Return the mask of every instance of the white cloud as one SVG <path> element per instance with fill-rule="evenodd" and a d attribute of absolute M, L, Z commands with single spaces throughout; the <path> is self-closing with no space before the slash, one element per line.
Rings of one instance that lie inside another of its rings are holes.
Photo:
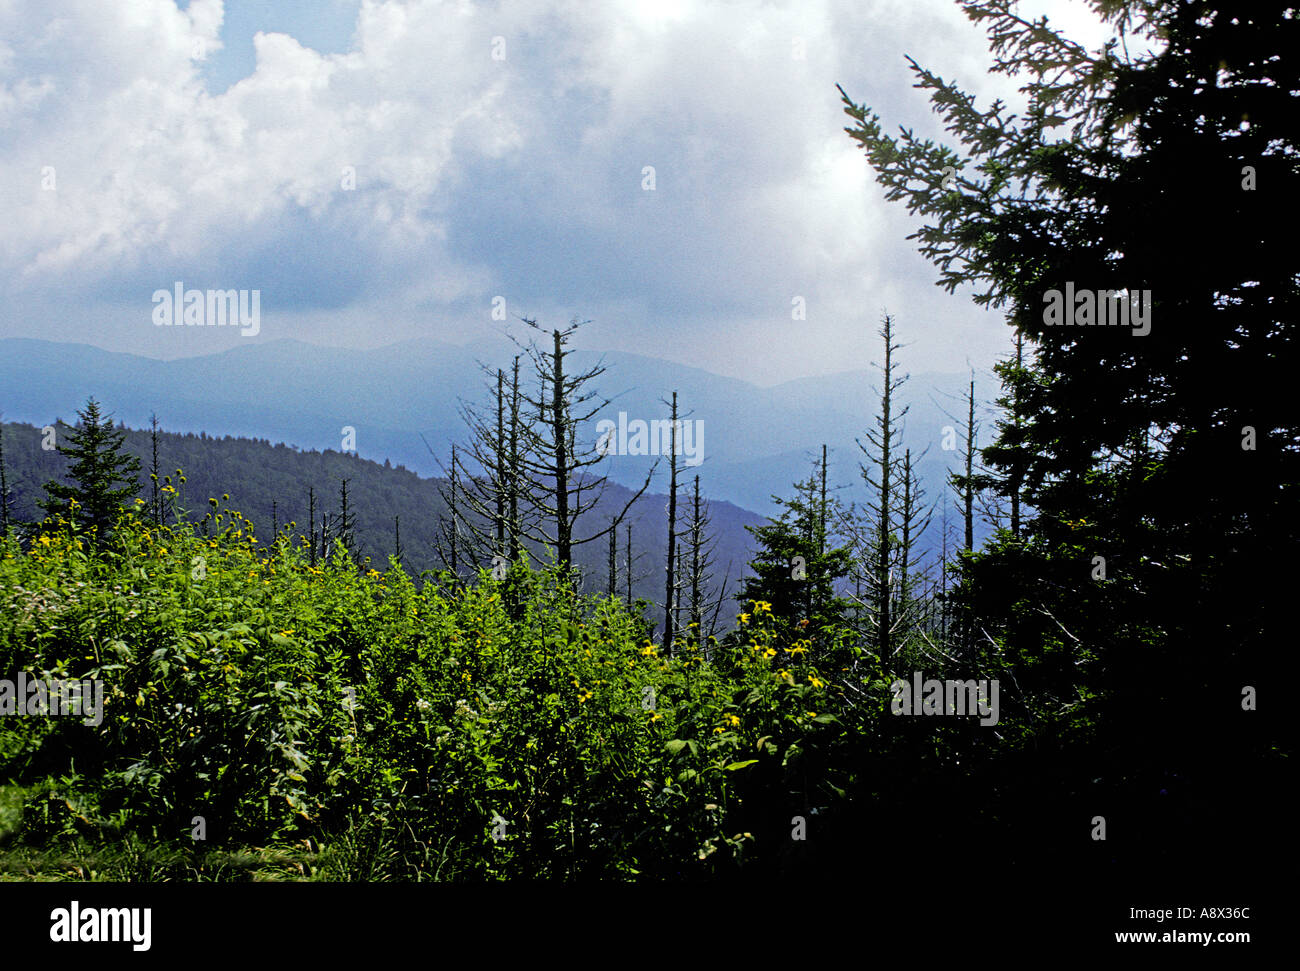
<path fill-rule="evenodd" d="M 0 178 L 9 189 L 0 201 L 0 279 L 24 309 L 25 335 L 87 339 L 75 323 L 60 335 L 72 289 L 89 315 L 99 303 L 119 308 L 101 343 L 141 351 L 154 338 L 134 324 L 131 309 L 185 266 L 235 273 L 241 252 L 278 254 L 257 271 L 283 284 L 281 261 L 316 260 L 350 269 L 347 311 L 286 310 L 281 336 L 378 344 L 428 331 L 430 318 L 446 321 L 445 337 L 466 337 L 465 307 L 504 291 L 559 314 L 575 301 L 592 317 L 613 317 L 609 336 L 626 348 L 734 370 L 728 346 L 760 344 L 783 349 L 752 374 L 770 379 L 855 366 L 884 302 L 925 336 L 931 366 L 956 366 L 972 349 L 983 364 L 1004 337 L 967 303 L 934 291 L 934 273 L 903 238 L 912 227 L 897 205 L 884 204 L 863 158 L 846 135 L 835 82 L 877 107 L 890 123 L 934 124 L 901 59 L 905 51 L 982 93 L 997 90 L 979 32 L 948 2 L 817 0 L 786 3 L 506 2 L 496 9 L 464 2 L 364 0 L 347 53 L 318 53 L 283 33 L 257 33 L 255 72 L 219 95 L 205 89 L 199 65 L 222 45 L 221 0 L 194 0 L 184 12 L 169 0 L 33 0 L 0 5 Z M 808 297 L 809 321 L 795 328 L 788 311 L 794 294 Z M 475 205 L 498 199 L 490 229 L 476 221 Z M 655 165 L 658 185 L 652 197 L 641 189 L 642 166 Z M 358 328 L 368 309 L 384 316 L 383 330 Z M 57 173 L 54 192 L 40 187 L 46 165 Z M 355 168 L 357 191 L 340 186 L 347 166 Z M 505 38 L 506 59 L 492 58 L 495 37 Z M 259 281 L 219 279 L 221 286 L 259 286 Z M 547 238 L 530 250 L 525 235 L 541 231 Z M 954 349 L 953 320 L 968 324 Z M 470 231 L 495 238 L 467 246 Z M 511 184 L 484 184 L 504 171 Z"/>

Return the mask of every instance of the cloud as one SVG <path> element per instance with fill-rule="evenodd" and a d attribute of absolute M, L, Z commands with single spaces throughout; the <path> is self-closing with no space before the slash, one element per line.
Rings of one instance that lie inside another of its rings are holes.
<path fill-rule="evenodd" d="M 285 33 L 257 32 L 253 73 L 217 94 L 204 84 L 203 61 L 228 42 L 220 0 L 194 0 L 182 11 L 170 0 L 34 0 L 0 7 L 0 176 L 11 189 L 0 202 L 0 275 L 30 336 L 88 339 L 77 318 L 98 315 L 97 344 L 149 353 L 149 294 L 179 278 L 194 286 L 262 289 L 266 336 L 378 345 L 426 333 L 463 340 L 491 333 L 490 300 L 500 293 L 514 310 L 564 318 L 579 312 L 605 324 L 601 339 L 614 346 L 770 380 L 861 365 L 884 303 L 918 339 L 918 366 L 959 366 L 963 351 L 986 363 L 1004 337 L 984 313 L 933 289 L 934 271 L 911 250 L 906 215 L 883 202 L 864 160 L 846 135 L 835 83 L 922 131 L 928 111 L 912 91 L 901 52 L 910 44 L 940 69 L 954 64 L 976 90 L 992 90 L 982 38 L 947 2 L 665 3 L 507 2 L 491 5 L 425 0 L 362 2 L 348 51 L 321 54 Z M 187 354 L 229 337 L 196 332 Z M 755 348 L 760 362 L 732 358 L 733 347 Z M 807 303 L 807 321 L 791 320 L 796 296 Z"/>

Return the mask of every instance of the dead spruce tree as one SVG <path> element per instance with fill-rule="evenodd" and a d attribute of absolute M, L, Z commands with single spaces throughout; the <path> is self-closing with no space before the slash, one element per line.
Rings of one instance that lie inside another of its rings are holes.
<path fill-rule="evenodd" d="M 607 487 L 608 478 L 593 471 L 607 456 L 608 447 L 593 439 L 588 445 L 579 438 L 579 430 L 591 427 L 592 419 L 610 403 L 591 388 L 592 382 L 607 370 L 602 363 L 571 374 L 565 366 L 573 352 L 567 346 L 571 336 L 586 322 L 574 318 L 566 329 L 552 329 L 548 348 L 531 341 L 524 349 L 534 369 L 537 385 L 534 395 L 522 397 L 532 420 L 521 424 L 520 467 L 523 478 L 520 490 L 521 503 L 535 514 L 521 517 L 523 538 L 554 549 L 561 574 L 573 580 L 573 555 L 575 547 L 603 539 L 622 522 L 631 506 L 648 489 L 655 467 L 648 472 L 644 483 L 602 529 L 584 533 L 579 528 L 583 515 L 598 507 Z M 524 318 L 522 322 L 540 334 L 545 332 L 535 321 Z"/>
<path fill-rule="evenodd" d="M 444 480 L 436 489 L 447 511 L 446 515 L 440 515 L 435 540 L 435 550 L 444 567 L 454 577 L 459 578 L 464 543 L 462 535 L 462 491 L 460 487 L 461 464 L 458 459 L 457 446 L 452 444 L 449 468 L 442 469 Z"/>
<path fill-rule="evenodd" d="M 699 475 L 693 479 L 691 500 L 682 529 L 682 591 L 686 601 L 689 637 L 698 649 L 707 650 L 708 639 L 716 632 L 716 620 L 721 603 L 726 599 L 726 578 L 715 596 L 710 596 L 717 539 L 710 532 L 711 519 L 708 501 L 701 496 Z"/>
<path fill-rule="evenodd" d="M 483 369 L 492 376 L 489 405 L 485 408 L 461 401 L 460 413 L 469 431 L 468 442 L 456 450 L 454 478 L 450 469 L 442 469 L 446 484 L 437 490 L 449 511 L 454 505 L 459 526 L 459 549 L 479 563 L 490 562 L 494 567 L 518 559 L 523 548 L 524 518 L 531 510 L 520 500 L 525 480 L 523 455 L 526 445 L 524 429 L 529 417 L 522 413 L 523 401 L 519 386 L 519 357 L 515 358 L 509 381 L 503 369 Z M 453 505 L 452 482 L 456 485 Z"/>
<path fill-rule="evenodd" d="M 678 612 L 675 605 L 679 584 L 676 542 L 677 514 L 678 433 L 679 427 L 677 404 L 677 392 L 673 391 L 671 399 L 669 434 L 669 468 L 670 472 L 667 517 L 667 540 L 665 574 L 664 626 L 663 645 L 665 653 L 670 658 L 673 653 L 673 642 L 678 624 Z"/>
<path fill-rule="evenodd" d="M 868 462 L 858 467 L 868 490 L 865 521 L 855 524 L 860 576 L 866 608 L 874 623 L 874 641 L 881 663 L 887 666 L 893 654 L 895 626 L 893 611 L 893 569 L 897 555 L 895 531 L 901 470 L 902 423 L 908 411 L 908 407 L 896 408 L 896 398 L 908 375 L 898 376 L 895 354 L 902 347 L 895 342 L 892 316 L 885 314 L 878 332 L 884 343 L 883 363 L 876 364 L 883 378 L 879 394 L 880 408 L 873 427 L 865 435 L 867 443 L 856 441 Z"/>

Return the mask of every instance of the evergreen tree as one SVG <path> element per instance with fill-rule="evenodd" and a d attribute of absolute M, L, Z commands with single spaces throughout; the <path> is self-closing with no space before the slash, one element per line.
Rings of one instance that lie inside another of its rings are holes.
<path fill-rule="evenodd" d="M 911 62 L 961 150 L 903 133 L 890 138 L 874 113 L 844 97 L 852 137 L 862 145 L 887 195 L 927 219 L 914 237 L 949 291 L 970 283 L 981 305 L 1005 308 L 1033 371 L 1007 388 L 1021 395 L 1019 422 L 1001 430 L 990 462 L 1017 483 L 1021 503 L 1032 510 L 1015 537 L 974 558 L 969 584 L 976 617 L 1002 645 L 998 652 L 1037 666 L 1020 684 L 1045 710 L 1064 711 L 1091 731 L 1113 793 L 1150 788 L 1159 772 L 1176 772 L 1207 796 L 1228 789 L 1204 767 L 1218 760 L 1264 776 L 1283 735 L 1280 721 L 1246 720 L 1221 698 L 1228 685 L 1249 685 L 1282 663 L 1289 604 L 1282 579 L 1299 537 L 1293 499 L 1300 481 L 1300 417 L 1285 392 L 1300 360 L 1294 335 L 1300 291 L 1287 222 L 1276 218 L 1276 205 L 1300 190 L 1300 83 L 1293 54 L 1300 26 L 1290 4 L 1096 0 L 1090 5 L 1113 33 L 1103 48 L 1092 52 L 1039 21 L 1026 21 L 1008 0 L 962 3 L 971 19 L 988 25 L 997 72 L 1023 75 L 1028 110 L 1011 117 L 1000 102 L 980 111 L 971 95 Z M 1224 833 L 1259 828 L 1225 794 L 1212 827 Z M 1242 806 L 1261 805 L 1272 796 L 1232 794 Z M 1206 817 L 1188 814 L 1192 834 L 1204 830 Z M 1195 837 L 1152 825 L 1164 838 Z M 1234 847 L 1237 860 L 1257 850 Z"/>
<path fill-rule="evenodd" d="M 317 555 L 316 510 L 316 505 L 314 493 L 314 487 L 309 487 L 309 508 L 308 512 L 309 534 L 310 562 L 311 566 L 315 568 Z"/>
<path fill-rule="evenodd" d="M 995 423 L 996 441 L 980 450 L 989 472 L 977 479 L 977 487 L 987 494 L 994 494 L 1008 501 L 1010 539 L 1018 543 L 1022 533 L 1022 517 L 1025 505 L 1023 496 L 1026 471 L 1033 458 L 1028 449 L 1025 418 L 1027 405 L 1033 394 L 1034 371 L 1025 361 L 1024 335 L 1018 332 L 1015 337 L 1015 354 L 1013 359 L 1001 361 L 994 366 L 1004 389 L 997 402 L 1002 414 Z"/>
<path fill-rule="evenodd" d="M 745 526 L 755 538 L 759 547 L 749 566 L 752 575 L 744 578 L 737 600 L 746 611 L 751 600 L 769 603 L 784 643 L 789 644 L 806 637 L 813 639 L 813 656 L 818 656 L 837 643 L 845 625 L 850 603 L 836 592 L 838 583 L 849 574 L 853 558 L 848 546 L 829 546 L 818 528 L 822 518 L 817 477 L 812 475 L 807 481 L 795 483 L 796 497 L 789 500 L 773 496 L 773 500 L 783 511 L 760 527 Z"/>
<path fill-rule="evenodd" d="M 108 536 L 120 508 L 125 501 L 136 496 L 140 489 L 136 478 L 142 467 L 137 456 L 122 452 L 125 430 L 114 428 L 110 417 L 101 414 L 99 404 L 91 397 L 84 410 L 78 410 L 79 423 L 71 428 L 60 423 L 61 428 L 67 429 L 60 437 L 63 441 L 56 443 L 56 450 L 72 463 L 66 472 L 75 484 L 65 484 L 51 479 L 45 487 L 48 498 L 38 504 L 49 516 L 66 515 L 79 527 L 93 531 L 97 543 L 102 544 Z"/>
<path fill-rule="evenodd" d="M 163 511 L 159 461 L 158 457 L 159 431 L 159 425 L 156 414 L 151 414 L 150 425 L 151 462 L 150 469 L 151 491 L 150 509 L 154 524 L 160 527 L 163 517 Z"/>
<path fill-rule="evenodd" d="M 355 514 L 349 506 L 348 478 L 342 478 L 340 489 L 340 512 L 337 518 L 336 533 L 337 540 L 342 543 L 349 559 L 355 563 L 357 559 L 355 548 Z"/>

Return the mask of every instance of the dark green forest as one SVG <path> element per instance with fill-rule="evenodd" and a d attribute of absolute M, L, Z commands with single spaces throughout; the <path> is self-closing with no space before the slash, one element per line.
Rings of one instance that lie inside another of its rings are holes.
<path fill-rule="evenodd" d="M 421 573 L 448 568 L 446 543 L 439 545 L 448 516 L 446 479 L 425 479 L 401 466 L 364 460 L 352 453 L 307 451 L 265 440 L 174 433 L 157 430 L 159 488 L 174 482 L 178 494 L 159 504 L 159 519 L 171 523 L 189 511 L 206 511 L 208 498 L 230 495 L 230 503 L 266 537 L 278 530 L 309 539 L 315 518 L 315 546 L 321 551 L 330 544 L 321 521 L 334 528 L 340 522 L 342 481 L 348 482 L 352 539 L 350 547 L 357 561 L 382 568 L 401 542 L 403 567 L 419 584 Z M 40 522 L 47 482 L 66 479 L 70 460 L 54 446 L 72 427 L 59 422 L 50 436 L 34 425 L 4 423 L 10 523 L 20 536 Z M 617 535 L 615 584 L 626 599 L 628 527 L 632 545 L 632 598 L 654 602 L 663 592 L 667 497 L 648 493 L 632 504 Z M 753 543 L 743 527 L 762 520 L 726 502 L 709 503 L 712 559 L 720 566 L 707 586 L 711 603 L 721 595 L 728 564 L 732 566 L 728 591 L 733 596 Z M 150 429 L 123 429 L 123 452 L 136 457 L 142 466 L 133 477 L 152 517 L 155 500 L 152 481 L 153 436 Z M 608 544 L 588 544 L 576 554 L 582 584 L 602 590 L 608 586 Z M 611 482 L 607 497 L 590 515 L 597 520 L 618 512 L 631 496 L 630 491 Z M 491 552 L 474 549 L 469 525 L 465 526 L 467 554 L 460 566 L 468 576 L 476 565 L 492 566 Z M 547 559 L 544 544 L 525 540 L 526 549 L 539 561 Z M 465 520 L 481 520 L 472 510 L 463 510 Z"/>

